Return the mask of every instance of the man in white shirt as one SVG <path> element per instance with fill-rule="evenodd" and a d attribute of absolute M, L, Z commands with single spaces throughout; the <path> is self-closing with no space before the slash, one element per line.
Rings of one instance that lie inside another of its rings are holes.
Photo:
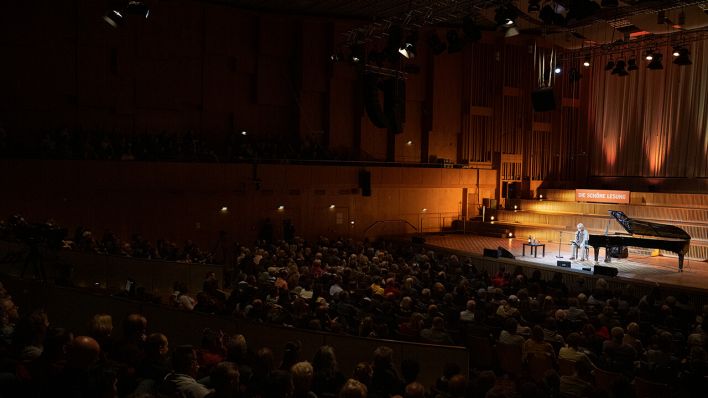
<path fill-rule="evenodd" d="M 573 255 L 569 260 L 575 260 L 578 256 L 578 250 L 580 253 L 581 261 L 587 261 L 587 250 L 588 246 L 589 234 L 582 223 L 578 223 L 577 226 L 577 230 L 574 241 L 572 241 L 573 251 Z"/>

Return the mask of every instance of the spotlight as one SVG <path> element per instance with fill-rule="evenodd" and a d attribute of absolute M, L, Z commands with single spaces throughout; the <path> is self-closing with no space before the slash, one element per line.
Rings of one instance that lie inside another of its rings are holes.
<path fill-rule="evenodd" d="M 415 48 L 418 40 L 418 36 L 417 32 L 412 32 L 406 39 L 401 47 L 399 47 L 398 52 L 407 59 L 411 59 L 415 57 L 416 48 Z"/>
<path fill-rule="evenodd" d="M 602 0 L 601 5 L 603 7 L 617 7 L 618 5 L 618 0 Z"/>
<path fill-rule="evenodd" d="M 427 212 L 427 208 L 423 208 L 422 207 L 421 212 Z"/>
<path fill-rule="evenodd" d="M 125 21 L 123 16 L 121 12 L 117 10 L 110 10 L 103 18 L 111 27 L 116 28 L 124 24 Z"/>
<path fill-rule="evenodd" d="M 341 58 L 340 54 L 336 53 L 334 53 L 330 55 L 330 60 L 333 62 L 339 62 Z"/>
<path fill-rule="evenodd" d="M 504 26 L 508 27 L 513 26 L 517 17 L 517 13 L 515 9 L 510 7 L 500 7 L 496 9 L 494 19 L 498 26 Z"/>
<path fill-rule="evenodd" d="M 692 63 L 690 59 L 690 53 L 688 49 L 688 48 L 683 47 L 679 49 L 679 55 L 673 62 L 674 64 L 682 66 L 689 65 L 693 64 Z"/>
<path fill-rule="evenodd" d="M 605 67 L 605 71 L 609 71 L 613 69 L 615 66 L 615 64 L 613 60 L 611 58 L 607 63 Z"/>
<path fill-rule="evenodd" d="M 461 51 L 463 47 L 463 44 L 459 37 L 457 30 L 451 29 L 447 31 L 448 53 L 453 53 Z"/>
<path fill-rule="evenodd" d="M 220 210 L 223 214 L 224 213 L 228 212 L 228 207 L 226 206 L 222 206 Z"/>
<path fill-rule="evenodd" d="M 626 64 L 624 60 L 618 60 L 614 68 L 611 73 L 611 74 L 621 76 L 626 76 L 629 74 L 626 70 Z"/>
<path fill-rule="evenodd" d="M 329 209 L 335 209 L 336 206 L 333 204 L 332 203 L 329 207 Z"/>
<path fill-rule="evenodd" d="M 284 205 L 279 205 L 277 208 L 278 211 L 284 211 L 285 207 Z"/>
<path fill-rule="evenodd" d="M 363 59 L 363 49 L 361 45 L 353 45 L 351 48 L 351 54 L 350 59 L 352 63 L 358 63 L 362 61 Z"/>
<path fill-rule="evenodd" d="M 434 33 L 430 36 L 429 43 L 430 47 L 432 50 L 434 55 L 439 55 L 443 53 L 447 48 L 447 45 L 440 40 L 439 36 L 435 33 Z"/>
<path fill-rule="evenodd" d="M 505 34 L 505 37 L 513 37 L 519 35 L 520 33 L 516 27 L 512 26 L 513 27 L 508 28 Z"/>
<path fill-rule="evenodd" d="M 513 233 L 511 232 L 509 232 L 507 236 L 509 237 L 507 238 L 513 238 Z"/>
<path fill-rule="evenodd" d="M 562 71 L 562 69 L 560 65 L 556 65 L 554 69 L 554 73 L 556 74 L 560 74 Z"/>
<path fill-rule="evenodd" d="M 653 53 L 652 51 L 648 51 L 646 54 L 645 58 L 648 62 L 649 61 L 653 60 Z"/>
<path fill-rule="evenodd" d="M 583 66 L 586 67 L 590 67 L 591 63 L 591 60 L 590 55 L 586 55 L 584 59 Z"/>
<path fill-rule="evenodd" d="M 663 66 L 662 62 L 663 56 L 661 53 L 655 53 L 652 55 L 652 59 L 648 65 L 647 68 L 651 70 L 663 70 Z"/>
<path fill-rule="evenodd" d="M 676 46 L 674 46 L 672 55 L 675 57 L 678 57 L 680 54 L 679 49 L 680 51 L 680 47 Z"/>
<path fill-rule="evenodd" d="M 528 8 L 527 11 L 529 12 L 533 12 L 540 11 L 540 0 L 529 0 Z"/>
<path fill-rule="evenodd" d="M 241 130 L 241 135 L 244 136 L 248 135 L 247 131 L 243 130 L 242 132 Z"/>
<path fill-rule="evenodd" d="M 411 146 L 412 144 L 412 140 L 408 140 L 406 143 L 406 145 Z"/>
<path fill-rule="evenodd" d="M 638 70 L 638 67 L 636 62 L 636 58 L 630 58 L 627 63 L 628 63 L 628 65 L 627 70 L 630 71 Z"/>
<path fill-rule="evenodd" d="M 150 11 L 149 7 L 145 3 L 141 1 L 129 1 L 126 7 L 126 10 L 128 14 L 141 16 L 145 18 L 148 18 Z"/>

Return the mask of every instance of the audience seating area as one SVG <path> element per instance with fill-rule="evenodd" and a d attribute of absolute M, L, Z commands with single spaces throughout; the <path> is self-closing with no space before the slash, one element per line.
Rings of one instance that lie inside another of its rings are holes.
<path fill-rule="evenodd" d="M 42 360 L 48 337 L 57 335 L 56 326 L 91 336 L 84 326 L 94 313 L 106 312 L 116 319 L 129 319 L 130 313 L 139 313 L 150 321 L 141 335 L 157 330 L 179 344 L 190 343 L 202 346 L 195 355 L 205 369 L 216 365 L 208 360 L 226 360 L 231 336 L 238 333 L 290 361 L 281 374 L 258 366 L 259 347 L 252 356 L 234 358 L 236 369 L 251 369 L 240 382 L 238 397 L 300 396 L 262 388 L 296 376 L 292 354 L 295 345 L 302 354 L 298 359 L 317 361 L 314 355 L 320 345 L 330 345 L 343 354 L 340 369 L 346 373 L 328 394 L 339 394 L 347 376 L 359 381 L 370 397 L 408 396 L 405 385 L 415 390 L 412 380 L 419 380 L 428 396 L 516 397 L 557 396 L 641 396 L 645 380 L 669 387 L 673 396 L 689 396 L 704 387 L 708 368 L 704 319 L 708 308 L 695 305 L 681 295 L 671 296 L 658 289 L 639 289 L 588 277 L 588 284 L 568 284 L 562 273 L 530 272 L 520 267 L 507 271 L 508 263 L 497 263 L 493 272 L 475 265 L 475 259 L 431 251 L 421 246 L 390 242 L 367 243 L 342 240 L 307 242 L 297 238 L 290 242 L 266 242 L 253 248 L 237 247 L 233 262 L 223 267 L 224 283 L 220 283 L 214 270 L 208 269 L 196 296 L 178 279 L 170 297 L 148 297 L 130 286 L 118 291 L 101 286 L 43 288 L 41 283 L 7 278 L 10 294 L 3 290 L 2 307 L 3 354 L 2 383 L 20 394 L 39 393 L 54 383 L 70 383 L 72 388 L 105 388 L 106 380 L 76 380 L 73 354 L 85 359 L 86 350 L 95 353 L 80 371 L 117 380 L 118 389 L 105 396 L 129 396 L 138 392 L 159 396 L 179 396 L 176 391 L 164 391 L 173 371 L 190 373 L 179 367 L 186 354 L 183 347 L 171 347 L 161 357 L 162 377 L 147 380 L 135 371 L 147 356 L 148 340 L 135 341 L 133 364 L 115 351 L 115 342 L 93 334 L 93 341 L 78 337 L 68 347 L 68 358 L 52 358 L 66 363 L 52 379 L 33 380 L 32 363 L 48 367 Z M 142 261 L 164 274 L 180 263 Z M 204 328 L 222 331 L 215 349 L 213 339 Z M 201 380 L 205 390 L 223 388 L 208 379 Z M 376 374 L 382 371 L 388 380 L 385 390 Z M 373 367 L 372 380 L 357 371 Z M 209 376 L 203 371 L 189 377 Z M 21 301 L 21 311 L 12 310 Z"/>

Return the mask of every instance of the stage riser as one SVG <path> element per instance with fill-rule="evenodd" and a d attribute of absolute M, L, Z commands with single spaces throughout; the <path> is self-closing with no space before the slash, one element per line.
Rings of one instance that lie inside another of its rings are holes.
<path fill-rule="evenodd" d="M 565 202 L 529 200 L 520 200 L 520 209 L 524 211 L 531 211 L 551 213 L 570 213 L 595 215 L 608 217 L 608 210 L 618 210 L 622 211 L 629 217 L 641 219 L 672 222 L 677 220 L 688 223 L 704 223 L 708 225 L 708 209 L 695 209 L 676 207 L 635 205 L 600 204 L 569 202 Z"/>
<path fill-rule="evenodd" d="M 630 203 L 634 205 L 675 207 L 698 208 L 708 209 L 708 195 L 702 194 L 655 193 L 646 192 L 631 192 L 630 197 Z M 540 189 L 538 193 L 543 195 L 544 200 L 571 202 L 575 202 L 575 190 Z"/>

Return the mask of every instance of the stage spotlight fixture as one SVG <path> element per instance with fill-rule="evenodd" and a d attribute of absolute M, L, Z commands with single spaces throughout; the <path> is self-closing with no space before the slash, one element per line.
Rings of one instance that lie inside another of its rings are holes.
<path fill-rule="evenodd" d="M 529 0 L 528 8 L 527 11 L 530 12 L 535 12 L 540 11 L 540 5 L 541 1 L 539 0 Z"/>
<path fill-rule="evenodd" d="M 144 18 L 148 18 L 150 13 L 150 9 L 144 2 L 140 1 L 129 1 L 126 7 L 127 13 L 144 17 Z"/>
<path fill-rule="evenodd" d="M 246 130 L 242 130 L 244 131 L 241 131 L 241 135 L 244 136 L 246 136 L 248 134 Z"/>
<path fill-rule="evenodd" d="M 103 18 L 105 22 L 107 22 L 111 27 L 116 28 L 124 24 L 125 20 L 122 14 L 119 10 L 111 10 L 107 12 L 107 13 Z"/>
<path fill-rule="evenodd" d="M 336 206 L 333 204 L 332 203 L 329 207 L 329 209 L 335 209 Z"/>
<path fill-rule="evenodd" d="M 472 42 L 476 42 L 480 40 L 482 35 L 481 36 L 481 31 L 477 25 L 476 25 L 474 20 L 472 16 L 468 15 L 463 18 L 462 23 L 462 29 L 465 36 L 465 40 Z"/>
<path fill-rule="evenodd" d="M 512 26 L 511 27 L 507 29 L 505 33 L 505 37 L 513 37 L 519 35 L 520 33 L 516 27 Z"/>
<path fill-rule="evenodd" d="M 663 56 L 661 53 L 655 53 L 652 55 L 652 59 L 648 65 L 647 68 L 651 70 L 663 70 L 663 66 L 662 62 Z"/>
<path fill-rule="evenodd" d="M 341 58 L 340 54 L 336 53 L 334 53 L 330 55 L 330 61 L 334 62 L 338 62 Z"/>
<path fill-rule="evenodd" d="M 463 44 L 456 29 L 451 29 L 447 31 L 448 53 L 455 53 L 461 51 L 463 47 Z"/>
<path fill-rule="evenodd" d="M 417 41 L 418 41 L 418 33 L 413 31 L 406 39 L 401 47 L 399 47 L 398 52 L 407 59 L 411 59 L 415 57 Z"/>
<path fill-rule="evenodd" d="M 556 65 L 554 69 L 554 73 L 556 74 L 560 74 L 562 71 L 562 69 L 560 65 Z"/>
<path fill-rule="evenodd" d="M 679 49 L 680 51 L 680 47 L 674 45 L 672 54 L 674 57 L 678 57 L 680 54 Z"/>
<path fill-rule="evenodd" d="M 653 58 L 653 51 L 650 50 L 649 52 L 648 50 L 645 56 L 645 58 L 647 61 L 651 61 Z"/>
<path fill-rule="evenodd" d="M 639 70 L 636 62 L 636 58 L 630 58 L 627 63 L 628 64 L 627 69 L 629 71 Z"/>
<path fill-rule="evenodd" d="M 590 67 L 591 63 L 591 59 L 590 55 L 586 55 L 584 59 L 583 66 L 586 67 Z"/>
<path fill-rule="evenodd" d="M 618 5 L 618 0 L 602 0 L 601 5 L 603 7 L 617 7 Z"/>
<path fill-rule="evenodd" d="M 434 33 L 430 36 L 429 43 L 430 47 L 434 55 L 439 55 L 443 53 L 447 48 L 447 45 L 440 40 L 439 36 L 435 33 Z"/>
<path fill-rule="evenodd" d="M 683 66 L 692 64 L 692 61 L 690 59 L 690 53 L 688 49 L 688 48 L 683 47 L 679 49 L 679 56 L 678 56 L 674 59 L 673 63 L 677 65 Z"/>
<path fill-rule="evenodd" d="M 509 237 L 507 238 L 513 238 L 513 233 L 511 232 L 509 232 L 507 236 Z"/>
<path fill-rule="evenodd" d="M 362 61 L 363 59 L 363 49 L 361 45 L 353 45 L 351 48 L 351 52 L 350 61 L 354 63 L 358 63 Z"/>
<path fill-rule="evenodd" d="M 605 67 L 605 71 L 611 71 L 615 67 L 615 63 L 611 58 L 607 63 Z"/>
<path fill-rule="evenodd" d="M 502 26 L 509 27 L 513 26 L 517 17 L 517 13 L 515 9 L 510 7 L 500 7 L 496 9 L 494 19 L 498 26 Z"/>
<path fill-rule="evenodd" d="M 626 71 L 626 62 L 623 60 L 618 60 L 616 63 L 615 68 L 613 69 L 611 74 L 621 76 L 626 76 L 630 74 Z"/>

